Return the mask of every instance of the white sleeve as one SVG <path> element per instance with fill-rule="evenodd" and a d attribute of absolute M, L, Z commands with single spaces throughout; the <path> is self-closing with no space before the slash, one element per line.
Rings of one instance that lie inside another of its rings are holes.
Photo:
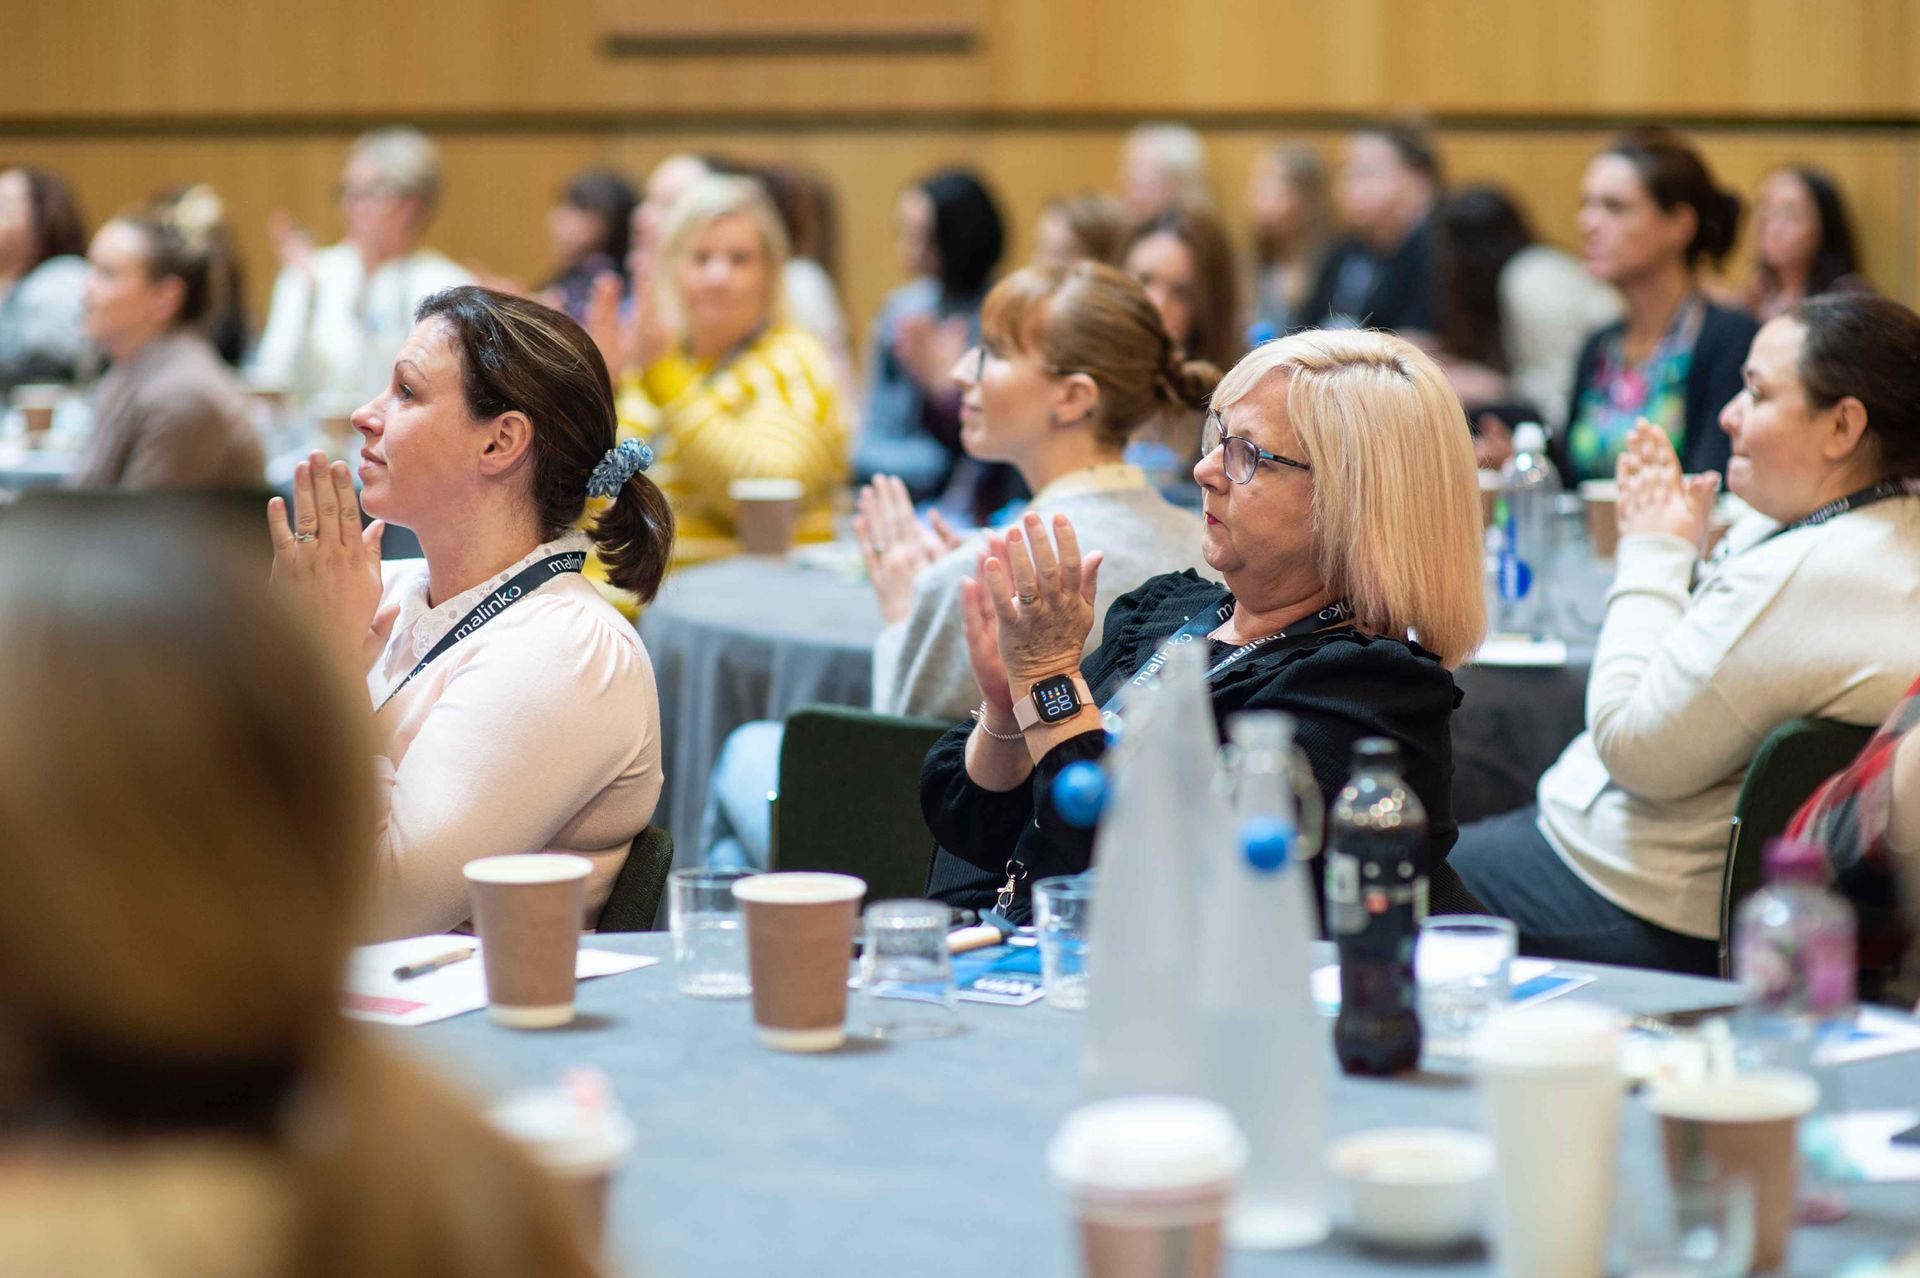
<path fill-rule="evenodd" d="M 281 270 L 273 286 L 267 323 L 254 353 L 250 368 L 254 379 L 260 386 L 296 393 L 311 325 L 315 291 L 314 281 L 303 272 L 288 268 Z"/>

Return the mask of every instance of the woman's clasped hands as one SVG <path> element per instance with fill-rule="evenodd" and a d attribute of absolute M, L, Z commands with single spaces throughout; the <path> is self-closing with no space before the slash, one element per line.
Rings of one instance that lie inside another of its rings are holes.
<path fill-rule="evenodd" d="M 1076 671 L 1094 622 L 1097 576 L 1104 555 L 1096 549 L 1083 557 L 1072 524 L 1064 514 L 1053 516 L 1051 538 L 1040 515 L 1028 512 L 1017 527 L 987 535 L 987 550 L 979 556 L 976 575 L 961 581 L 965 631 L 973 671 L 986 698 L 999 710 L 1010 713 L 1015 689 L 1023 691 L 1041 678 Z"/>
<path fill-rule="evenodd" d="M 279 594 L 295 600 L 327 633 L 335 649 L 364 673 L 377 659 L 397 614 L 397 604 L 381 610 L 381 540 L 386 524 L 378 519 L 362 529 L 360 505 L 345 462 L 329 462 L 318 450 L 295 468 L 291 522 L 283 498 L 276 496 L 268 503 L 268 521 L 274 549 L 270 586 Z"/>
<path fill-rule="evenodd" d="M 1691 476 L 1683 474 L 1677 454 L 1666 433 L 1642 418 L 1630 432 L 1615 468 L 1618 490 L 1617 518 L 1620 537 L 1654 532 L 1680 537 L 1703 551 L 1721 476 L 1714 472 Z"/>

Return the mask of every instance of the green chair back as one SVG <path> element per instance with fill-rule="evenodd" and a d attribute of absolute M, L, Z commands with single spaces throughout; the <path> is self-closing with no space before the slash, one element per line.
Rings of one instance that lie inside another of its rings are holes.
<path fill-rule="evenodd" d="M 597 921 L 597 932 L 641 932 L 658 930 L 658 919 L 667 878 L 673 859 L 673 845 L 670 833 L 664 827 L 648 826 L 635 839 Z"/>
<path fill-rule="evenodd" d="M 919 775 L 927 752 L 951 723 L 903 718 L 848 707 L 810 706 L 793 711 L 786 719 L 778 770 L 778 797 L 773 816 L 773 870 L 826 870 L 857 875 L 868 883 L 868 900 L 924 896 L 933 840 L 919 808 Z"/>
<path fill-rule="evenodd" d="M 1761 856 L 1767 843 L 1783 834 L 1793 816 L 1823 783 L 1850 764 L 1864 747 L 1875 729 L 1826 719 L 1798 718 L 1779 725 L 1763 742 L 1750 765 L 1737 800 L 1723 873 L 1720 919 L 1720 970 L 1723 977 L 1731 976 L 1732 921 L 1740 904 L 1761 885 L 1765 874 Z"/>

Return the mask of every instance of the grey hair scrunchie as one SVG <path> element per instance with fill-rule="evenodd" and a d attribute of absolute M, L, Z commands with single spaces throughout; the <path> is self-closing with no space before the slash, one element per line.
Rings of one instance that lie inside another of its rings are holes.
<path fill-rule="evenodd" d="M 589 497 L 600 498 L 614 498 L 634 474 L 645 471 L 654 461 L 654 452 L 647 444 L 635 439 L 627 439 L 608 451 L 596 466 L 587 480 L 586 490 Z"/>

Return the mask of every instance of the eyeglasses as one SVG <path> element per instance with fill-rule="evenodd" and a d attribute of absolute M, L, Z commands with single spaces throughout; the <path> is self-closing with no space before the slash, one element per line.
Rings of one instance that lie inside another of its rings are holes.
<path fill-rule="evenodd" d="M 1244 484 L 1251 481 L 1260 461 L 1267 461 L 1303 471 L 1312 471 L 1309 464 L 1261 449 L 1248 438 L 1227 434 L 1217 411 L 1209 409 L 1201 438 L 1202 456 L 1209 456 L 1217 449 L 1224 449 L 1223 470 L 1233 483 Z"/>

